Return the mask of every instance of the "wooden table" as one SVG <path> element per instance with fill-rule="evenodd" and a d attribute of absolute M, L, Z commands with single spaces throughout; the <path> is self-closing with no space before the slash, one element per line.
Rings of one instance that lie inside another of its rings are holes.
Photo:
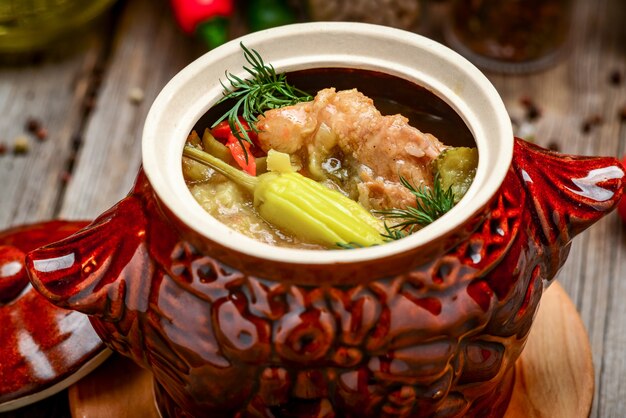
<path fill-rule="evenodd" d="M 157 93 L 173 75 L 202 53 L 202 47 L 177 31 L 165 2 L 146 0 L 129 0 L 118 3 L 110 15 L 61 51 L 26 65 L 0 67 L 0 142 L 9 148 L 0 158 L 0 228 L 52 218 L 91 219 L 118 201 L 130 188 L 140 164 L 140 137 L 146 114 Z M 534 135 L 539 145 L 557 147 L 563 152 L 589 155 L 600 154 L 618 156 L 625 154 L 626 134 L 626 31 L 623 21 L 626 17 L 626 2 L 619 0 L 582 1 L 574 19 L 575 34 L 572 51 L 562 63 L 545 72 L 521 76 L 488 75 L 501 94 L 513 119 Z M 596 389 L 591 417 L 622 417 L 626 410 L 626 304 L 626 237 L 623 226 L 616 214 L 611 214 L 576 240 L 559 278 L 580 311 L 590 336 L 596 372 Z M 66 391 L 47 400 L 0 416 L 5 417 L 69 417 Z M 39 120 L 49 134 L 43 142 L 38 140 L 25 129 L 30 117 Z M 446 3 L 437 2 L 430 7 L 428 30 L 436 36 L 436 28 Z M 13 141 L 20 136 L 28 137 L 30 148 L 26 155 L 13 155 Z M 528 122 L 523 98 L 529 98 L 540 109 L 540 117 Z M 131 100 L 132 90 L 143 91 L 143 101 Z"/>

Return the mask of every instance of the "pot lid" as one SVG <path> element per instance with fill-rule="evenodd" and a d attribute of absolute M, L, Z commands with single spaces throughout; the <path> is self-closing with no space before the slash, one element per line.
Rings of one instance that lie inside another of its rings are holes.
<path fill-rule="evenodd" d="M 93 329 L 87 316 L 78 312 L 63 310 L 53 305 L 37 293 L 29 283 L 24 261 L 26 253 L 41 246 L 64 238 L 85 226 L 86 222 L 50 221 L 16 227 L 0 232 L 0 412 L 21 407 L 57 393 L 81 378 L 102 362 L 110 353 Z"/>

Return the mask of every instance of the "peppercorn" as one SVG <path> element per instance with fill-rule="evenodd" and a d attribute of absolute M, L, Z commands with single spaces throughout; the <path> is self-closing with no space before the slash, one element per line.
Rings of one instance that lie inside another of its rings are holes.
<path fill-rule="evenodd" d="M 41 128 L 41 124 L 39 120 L 36 119 L 31 117 L 32 118 L 28 118 L 28 119 L 25 126 L 27 131 L 34 134 Z"/>
<path fill-rule="evenodd" d="M 36 138 L 40 141 L 44 141 L 47 139 L 48 133 L 47 129 L 43 127 L 39 127 L 35 133 Z"/>
<path fill-rule="evenodd" d="M 63 171 L 60 176 L 60 179 L 63 184 L 68 184 L 72 177 L 70 172 L 68 171 Z"/>
<path fill-rule="evenodd" d="M 541 112 L 539 108 L 531 98 L 527 96 L 523 96 L 521 100 L 521 104 L 525 107 L 526 113 L 526 118 L 530 121 L 536 120 L 541 116 Z"/>
<path fill-rule="evenodd" d="M 28 153 L 30 147 L 28 139 L 24 136 L 19 136 L 14 140 L 13 149 L 14 154 L 18 155 L 22 155 Z"/>
<path fill-rule="evenodd" d="M 622 79 L 622 75 L 620 71 L 618 70 L 613 70 L 610 75 L 609 80 L 611 85 L 616 86 L 617 86 L 621 85 Z"/>
<path fill-rule="evenodd" d="M 551 140 L 547 145 L 547 149 L 552 150 L 550 151 L 560 152 L 560 147 L 559 143 L 555 140 Z"/>
<path fill-rule="evenodd" d="M 144 100 L 144 96 L 145 96 L 144 90 L 139 87 L 134 87 L 129 90 L 128 98 L 129 97 L 130 102 L 134 105 L 138 105 Z"/>
<path fill-rule="evenodd" d="M 604 120 L 602 116 L 598 114 L 595 114 L 585 119 L 581 127 L 582 132 L 586 134 L 590 133 L 592 129 L 593 128 L 602 124 Z"/>

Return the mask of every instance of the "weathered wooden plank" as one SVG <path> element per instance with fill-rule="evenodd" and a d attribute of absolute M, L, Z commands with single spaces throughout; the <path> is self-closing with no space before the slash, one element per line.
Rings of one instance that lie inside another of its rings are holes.
<path fill-rule="evenodd" d="M 614 213 L 586 233 L 580 243 L 579 264 L 581 270 L 571 272 L 570 280 L 577 280 L 579 309 L 589 331 L 596 370 L 596 392 L 591 417 L 621 417 L 626 409 L 626 389 L 618 383 L 626 372 L 623 361 L 623 345 L 616 353 L 614 345 L 620 338 L 618 330 L 626 317 L 626 311 L 619 299 L 621 278 L 618 274 L 624 253 L 622 226 Z M 579 69 L 572 75 L 573 86 L 579 94 L 579 101 L 572 104 L 581 116 L 576 126 L 580 129 L 585 120 L 599 115 L 604 123 L 591 129 L 589 133 L 582 133 L 576 138 L 578 148 L 586 153 L 619 156 L 623 151 L 623 145 L 620 139 L 620 122 L 617 109 L 626 104 L 626 88 L 612 85 L 609 81 L 611 72 L 616 70 L 626 75 L 626 58 L 615 48 L 618 41 L 615 22 L 616 8 L 624 7 L 617 2 L 584 2 L 582 11 L 588 18 L 584 21 L 586 36 L 583 41 L 583 46 L 575 51 L 575 59 Z M 614 317 L 622 319 L 615 323 Z"/>
<path fill-rule="evenodd" d="M 10 147 L 15 137 L 27 134 L 25 126 L 29 118 L 36 118 L 48 130 L 48 138 L 43 142 L 38 142 L 33 135 L 29 135 L 30 149 L 26 155 L 16 156 L 9 151 L 0 157 L 0 230 L 12 225 L 56 217 L 57 204 L 64 188 L 64 177 L 70 159 L 74 152 L 73 138 L 80 133 L 85 112 L 85 102 L 92 89 L 92 76 L 106 50 L 105 19 L 81 34 L 80 39 L 60 46 L 55 54 L 48 54 L 37 64 L 6 66 L 0 68 L 0 142 Z M 1 414 L 3 418 L 59 417 L 69 417 L 66 392 L 61 393 L 29 406 Z"/>
<path fill-rule="evenodd" d="M 4 143 L 8 149 L 6 154 L 0 156 L 0 228 L 22 223 L 54 217 L 56 202 L 63 187 L 63 175 L 67 161 L 72 152 L 72 139 L 79 129 L 83 113 L 83 103 L 89 87 L 90 76 L 97 63 L 103 47 L 100 28 L 86 34 L 83 48 L 63 57 L 49 57 L 37 64 L 0 67 L 0 143 Z M 31 135 L 27 135 L 30 142 L 30 150 L 26 155 L 16 156 L 11 153 L 12 145 L 16 137 L 26 135 L 25 125 L 30 117 L 39 119 L 48 132 L 48 138 L 43 142 L 39 142 Z"/>
<path fill-rule="evenodd" d="M 589 308 L 582 311 L 589 315 L 588 320 L 596 322 L 591 343 L 602 340 L 602 344 L 592 345 L 597 368 L 596 393 L 597 399 L 591 416 L 604 417 L 622 417 L 626 408 L 626 387 L 623 383 L 623 377 L 626 373 L 625 349 L 626 337 L 626 306 L 623 302 L 623 297 L 626 293 L 624 274 L 626 270 L 626 243 L 624 239 L 624 226 L 615 214 L 611 218 L 604 220 L 598 228 L 589 232 L 588 250 L 584 254 L 585 293 L 592 293 L 599 281 L 603 284 Z M 593 139 L 599 152 L 622 156 L 625 150 L 626 128 L 619 114 L 626 104 L 626 89 L 623 83 L 610 83 L 610 73 L 617 71 L 623 77 L 626 73 L 626 32 L 619 20 L 626 12 L 626 5 L 622 2 L 598 3 L 600 19 L 594 19 L 599 34 L 591 38 L 593 43 L 585 49 L 585 61 L 594 63 L 595 79 L 589 90 L 596 111 L 605 119 Z M 604 319 L 600 325 L 598 317 Z"/>
<path fill-rule="evenodd" d="M 557 67 L 546 72 L 522 77 L 491 76 L 492 80 L 500 91 L 511 113 L 518 118 L 524 113 L 519 99 L 528 96 L 542 109 L 542 116 L 536 123 L 536 141 L 542 145 L 556 143 L 561 151 L 575 154 L 621 156 L 624 152 L 624 126 L 620 124 L 619 111 L 626 103 L 626 88 L 610 81 L 611 72 L 617 72 L 626 76 L 626 61 L 624 46 L 624 33 L 615 20 L 624 10 L 623 2 L 606 0 L 594 2 L 579 2 L 576 19 L 573 49 L 567 59 Z M 626 327 L 626 306 L 621 302 L 620 295 L 624 295 L 626 284 L 623 279 L 626 270 L 625 245 L 622 224 L 614 213 L 575 239 L 568 261 L 558 277 L 576 303 L 589 333 L 596 370 L 596 385 L 592 417 L 620 417 L 626 409 L 626 386 L 620 383 L 626 373 L 624 354 Z M 601 117 L 602 122 L 585 133 L 584 123 L 597 115 Z"/>
<path fill-rule="evenodd" d="M 175 26 L 168 7 L 155 7 L 154 2 L 147 0 L 135 0 L 127 4 L 118 29 L 96 106 L 88 122 L 83 136 L 84 142 L 78 156 L 77 165 L 64 197 L 60 213 L 63 218 L 93 218 L 121 199 L 131 188 L 140 165 L 141 153 L 140 140 L 145 117 L 153 100 L 162 88 L 172 77 L 198 54 L 197 45 L 191 40 L 185 38 Z M 137 88 L 144 92 L 144 100 L 138 104 L 132 102 L 129 98 L 130 91 Z"/>
<path fill-rule="evenodd" d="M 32 115 L 43 121 L 51 134 L 45 143 L 34 143 L 30 153 L 24 157 L 0 156 L 0 227 L 54 216 L 56 202 L 61 199 L 61 216 L 74 218 L 95 216 L 120 199 L 130 188 L 139 164 L 141 131 L 146 113 L 154 97 L 171 76 L 197 55 L 196 45 L 179 34 L 167 9 L 147 0 L 135 0 L 127 3 L 105 72 L 98 100 L 84 132 L 80 130 L 83 102 L 89 88 L 93 71 L 101 56 L 103 38 L 93 40 L 90 48 L 69 58 L 21 68 L 0 68 L 0 142 L 8 142 L 22 133 L 27 117 Z M 576 41 L 571 55 L 555 68 L 536 74 L 517 77 L 489 75 L 503 97 L 512 116 L 519 121 L 523 120 L 525 111 L 520 99 L 530 97 L 543 112 L 534 123 L 536 142 L 543 146 L 555 142 L 562 151 L 577 154 L 623 155 L 626 142 L 626 126 L 618 121 L 617 111 L 626 104 L 626 28 L 617 20 L 626 15 L 626 2 L 619 0 L 581 1 L 575 23 Z M 621 417 L 626 409 L 626 388 L 623 377 L 626 373 L 626 304 L 621 300 L 626 293 L 626 239 L 621 223 L 615 215 L 611 215 L 576 240 L 559 278 L 577 305 L 590 335 L 596 371 L 596 392 L 591 417 Z M 72 137 L 82 133 L 83 143 L 73 176 L 64 195 L 61 178 L 72 149 Z M 584 120 L 595 114 L 603 115 L 604 122 L 587 133 L 580 131 Z M 143 88 L 145 100 L 137 107 L 128 100 L 129 90 L 135 87 Z M 620 87 L 606 82 L 612 70 L 619 70 L 625 79 Z M 51 415 L 62 417 L 63 413 L 50 411 Z"/>

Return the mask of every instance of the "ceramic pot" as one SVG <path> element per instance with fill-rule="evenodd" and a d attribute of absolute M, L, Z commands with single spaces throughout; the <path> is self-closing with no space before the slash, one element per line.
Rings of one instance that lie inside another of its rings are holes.
<path fill-rule="evenodd" d="M 54 304 L 88 314 L 96 331 L 111 348 L 153 371 L 158 401 L 163 415 L 205 417 L 416 417 L 501 416 L 506 408 L 513 382 L 513 365 L 522 350 L 542 293 L 566 259 L 571 238 L 613 209 L 620 198 L 624 171 L 616 159 L 564 156 L 513 138 L 509 117 L 495 89 L 479 71 L 459 55 L 431 40 L 400 30 L 355 23 L 318 23 L 288 26 L 256 33 L 211 51 L 180 72 L 164 89 L 150 109 L 143 134 L 143 169 L 131 194 L 74 236 L 31 253 L 27 262 L 33 285 Z M 346 67 L 385 73 L 421 85 L 448 104 L 460 116 L 473 135 L 480 158 L 475 180 L 462 201 L 436 222 L 407 238 L 376 247 L 352 250 L 304 250 L 273 247 L 247 238 L 213 219 L 193 199 L 184 182 L 181 167 L 182 147 L 191 128 L 223 94 L 218 80 L 227 70 L 243 77 L 240 41 L 257 51 L 281 73 L 307 68 Z"/>

